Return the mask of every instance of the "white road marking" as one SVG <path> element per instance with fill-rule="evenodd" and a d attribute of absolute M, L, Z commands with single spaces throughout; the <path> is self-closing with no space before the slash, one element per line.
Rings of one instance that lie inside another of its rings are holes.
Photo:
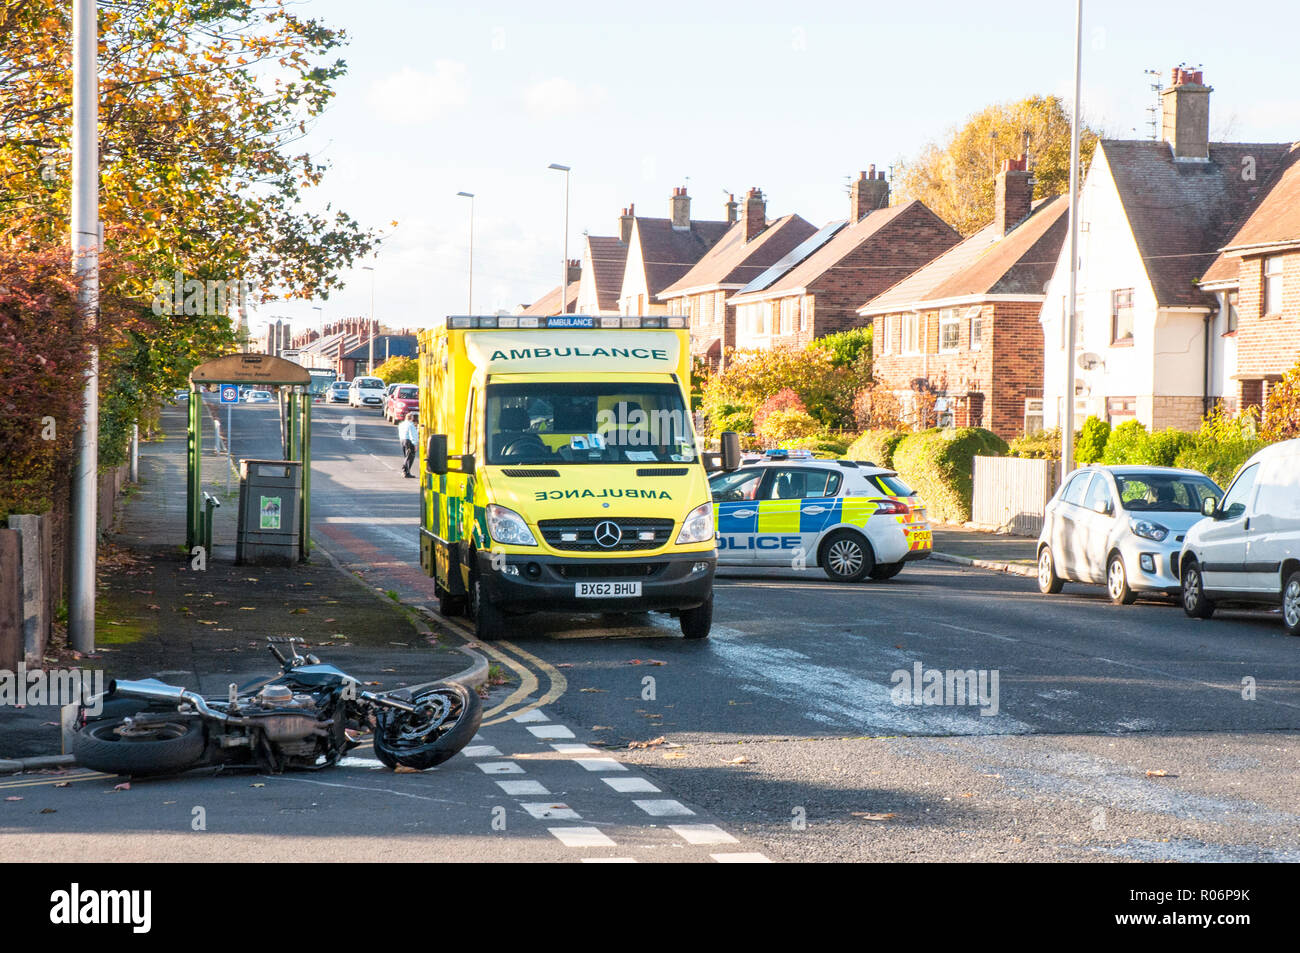
<path fill-rule="evenodd" d="M 562 725 L 554 724 L 548 724 L 546 725 L 530 726 L 527 730 L 535 737 L 540 739 L 563 738 L 575 738 L 573 732 L 568 728 Z"/>
<path fill-rule="evenodd" d="M 966 633 L 983 636 L 1006 642 L 1019 642 L 1019 639 L 1006 635 L 984 631 L 942 622 L 935 622 L 934 624 L 947 628 Z"/>
<path fill-rule="evenodd" d="M 516 763 L 511 761 L 504 761 L 502 762 L 476 762 L 477 766 L 486 774 L 521 774 L 525 773 L 524 769 Z"/>
<path fill-rule="evenodd" d="M 679 824 L 668 826 L 689 844 L 696 845 L 703 845 L 729 843 L 738 843 L 737 839 L 714 824 Z"/>
<path fill-rule="evenodd" d="M 647 779 L 638 777 L 607 777 L 602 779 L 608 786 L 621 793 L 661 793 L 661 789 L 656 786 Z"/>
<path fill-rule="evenodd" d="M 761 853 L 755 852 L 736 852 L 732 853 L 719 853 L 711 854 L 710 857 L 717 862 L 722 863 L 771 863 L 772 861 Z"/>
<path fill-rule="evenodd" d="M 496 783 L 506 794 L 514 796 L 531 795 L 540 795 L 544 796 L 550 793 L 548 789 L 538 781 L 528 779 L 524 780 L 513 780 L 497 781 Z"/>
<path fill-rule="evenodd" d="M 564 804 L 555 804 L 548 802 L 521 802 L 520 806 L 524 808 L 533 818 L 540 820 L 552 819 L 557 820 L 580 820 L 581 816 L 575 811 Z"/>
<path fill-rule="evenodd" d="M 633 800 L 634 804 L 647 814 L 653 817 L 682 816 L 690 816 L 696 813 L 675 799 L 659 799 L 657 800 Z"/>
<path fill-rule="evenodd" d="M 547 829 L 567 847 L 612 847 L 617 845 L 612 840 L 598 829 L 594 827 L 552 827 Z"/>
<path fill-rule="evenodd" d="M 548 717 L 539 707 L 523 713 L 514 717 L 513 721 L 520 723 L 543 722 L 549 721 Z"/>
<path fill-rule="evenodd" d="M 629 769 L 623 764 L 613 759 L 607 758 L 587 758 L 585 759 L 575 759 L 575 763 L 581 765 L 585 770 L 592 771 L 625 771 Z"/>
<path fill-rule="evenodd" d="M 466 757 L 470 758 L 483 757 L 501 757 L 502 753 L 499 749 L 492 745 L 484 744 L 482 745 L 470 745 L 463 749 L 461 753 Z"/>
<path fill-rule="evenodd" d="M 588 745 L 580 743 L 554 743 L 549 746 L 557 752 L 573 755 L 575 758 L 585 756 L 601 756 L 603 753 L 597 749 Z"/>

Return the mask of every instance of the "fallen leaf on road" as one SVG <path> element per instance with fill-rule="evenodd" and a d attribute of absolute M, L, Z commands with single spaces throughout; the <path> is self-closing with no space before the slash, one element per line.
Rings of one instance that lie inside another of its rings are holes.
<path fill-rule="evenodd" d="M 590 730 L 595 731 L 599 731 L 612 730 L 612 726 L 592 725 Z"/>
<path fill-rule="evenodd" d="M 290 610 L 290 614 L 306 614 L 308 611 L 308 609 L 304 607 L 297 607 Z"/>
<path fill-rule="evenodd" d="M 608 691 L 603 689 L 593 688 L 582 688 L 579 692 L 586 693 L 605 693 Z"/>
<path fill-rule="evenodd" d="M 250 786 L 254 788 L 264 788 L 266 784 L 262 783 L 252 783 Z"/>
<path fill-rule="evenodd" d="M 1164 769 L 1158 769 L 1156 770 L 1150 770 L 1146 771 L 1146 777 L 1153 778 L 1178 777 L 1178 774 L 1171 774 Z"/>
<path fill-rule="evenodd" d="M 130 790 L 130 782 L 123 782 L 114 786 L 113 791 L 125 791 Z"/>
<path fill-rule="evenodd" d="M 255 607 L 247 606 L 242 606 L 238 608 L 242 611 L 255 611 Z"/>
<path fill-rule="evenodd" d="M 663 759 L 680 759 L 686 757 L 686 753 L 682 751 L 667 751 L 663 753 Z"/>
<path fill-rule="evenodd" d="M 47 726 L 58 727 L 60 723 L 56 722 L 47 721 L 40 724 L 43 726 Z"/>
<path fill-rule="evenodd" d="M 56 782 L 53 786 L 57 788 L 62 788 L 70 786 L 70 782 L 66 781 Z"/>
<path fill-rule="evenodd" d="M 205 620 L 195 620 L 200 624 L 212 626 L 219 624 L 215 621 Z"/>
<path fill-rule="evenodd" d="M 975 796 L 972 792 L 961 793 L 960 797 L 965 798 L 971 798 Z"/>
<path fill-rule="evenodd" d="M 394 769 L 394 773 L 419 773 L 418 769 L 408 766 L 399 764 Z"/>
<path fill-rule="evenodd" d="M 627 664 L 634 665 L 639 665 L 643 664 L 641 659 L 630 659 Z"/>
<path fill-rule="evenodd" d="M 19 796 L 10 796 L 5 798 L 5 800 L 10 802 L 23 800 L 23 797 Z"/>
<path fill-rule="evenodd" d="M 332 623 L 336 621 L 334 618 L 328 618 L 323 621 L 326 623 Z"/>
<path fill-rule="evenodd" d="M 46 807 L 40 810 L 39 813 L 42 814 L 49 814 L 56 813 L 56 809 Z"/>
<path fill-rule="evenodd" d="M 155 604 L 150 604 L 145 607 L 150 610 L 160 610 L 160 606 Z"/>
<path fill-rule="evenodd" d="M 728 764 L 734 764 L 734 765 L 755 763 L 751 758 L 741 755 L 728 760 L 725 760 L 721 763 Z"/>
<path fill-rule="evenodd" d="M 557 663 L 555 667 L 560 668 L 572 668 L 574 663 Z"/>
<path fill-rule="evenodd" d="M 851 812 L 852 816 L 859 817 L 865 820 L 878 821 L 882 821 L 895 818 L 896 814 L 892 812 L 886 813 L 856 812 Z"/>
<path fill-rule="evenodd" d="M 637 741 L 633 741 L 628 744 L 629 749 L 643 749 L 660 746 L 665 743 L 666 739 L 663 735 L 645 742 Z"/>
<path fill-rule="evenodd" d="M 224 606 L 229 605 L 229 601 L 214 601 L 211 605 L 218 606 Z"/>
<path fill-rule="evenodd" d="M 650 659 L 646 660 L 646 664 L 656 666 L 662 666 L 668 663 L 662 660 Z"/>

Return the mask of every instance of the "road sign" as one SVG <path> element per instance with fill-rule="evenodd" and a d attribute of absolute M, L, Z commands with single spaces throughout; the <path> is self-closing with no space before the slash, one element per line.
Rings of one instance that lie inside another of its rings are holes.
<path fill-rule="evenodd" d="M 239 391 L 237 386 L 232 384 L 221 385 L 220 396 L 220 403 L 225 404 L 234 404 L 239 402 Z"/>

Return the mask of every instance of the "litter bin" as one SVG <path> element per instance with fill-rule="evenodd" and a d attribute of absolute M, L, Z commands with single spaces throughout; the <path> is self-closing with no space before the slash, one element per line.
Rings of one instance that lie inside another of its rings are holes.
<path fill-rule="evenodd" d="M 301 469 L 300 461 L 246 459 L 241 461 L 236 549 L 236 564 L 266 564 L 291 565 L 297 562 L 299 556 Z"/>

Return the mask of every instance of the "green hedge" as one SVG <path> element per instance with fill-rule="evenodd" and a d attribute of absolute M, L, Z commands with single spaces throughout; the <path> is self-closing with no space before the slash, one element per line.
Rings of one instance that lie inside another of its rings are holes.
<path fill-rule="evenodd" d="M 807 449 L 813 451 L 815 455 L 839 458 L 847 456 L 850 446 L 850 442 L 848 438 L 825 433 L 821 433 L 782 442 L 782 447 L 789 449 Z"/>
<path fill-rule="evenodd" d="M 980 428 L 933 429 L 905 436 L 893 453 L 893 468 L 923 498 L 931 520 L 952 523 L 969 522 L 973 489 L 973 458 L 978 455 L 1001 456 L 1009 452 L 1007 443 L 991 431 Z"/>
<path fill-rule="evenodd" d="M 870 461 L 882 467 L 892 467 L 894 453 L 898 445 L 908 434 L 902 431 L 881 429 L 866 431 L 848 447 L 845 455 L 850 459 Z"/>
<path fill-rule="evenodd" d="M 1090 416 L 1083 422 L 1075 442 L 1075 458 L 1077 464 L 1084 465 L 1098 462 L 1102 460 L 1112 433 L 1110 424 L 1094 416 Z"/>

